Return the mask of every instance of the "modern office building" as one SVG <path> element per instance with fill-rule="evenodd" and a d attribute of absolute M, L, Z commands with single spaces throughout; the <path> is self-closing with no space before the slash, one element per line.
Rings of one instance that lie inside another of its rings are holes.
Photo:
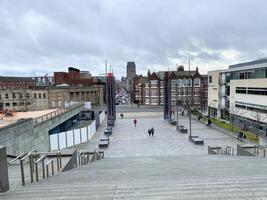
<path fill-rule="evenodd" d="M 260 123 L 260 128 L 261 132 L 266 132 L 267 114 L 267 58 L 248 62 L 230 65 L 228 69 L 219 71 L 212 71 L 208 73 L 209 79 L 208 92 L 208 98 L 209 114 L 215 117 L 229 120 L 231 116 L 235 116 L 235 123 L 242 128 L 254 130 L 256 129 L 255 124 Z"/>

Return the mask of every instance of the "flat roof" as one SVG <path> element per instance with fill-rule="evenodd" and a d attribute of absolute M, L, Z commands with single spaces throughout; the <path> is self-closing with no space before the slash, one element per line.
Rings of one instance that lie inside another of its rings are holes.
<path fill-rule="evenodd" d="M 259 59 L 252 61 L 241 63 L 236 64 L 232 65 L 229 65 L 229 69 L 235 68 L 248 66 L 262 64 L 264 63 L 267 64 L 267 58 L 261 58 L 263 59 Z"/>
<path fill-rule="evenodd" d="M 23 118 L 25 119 L 28 118 L 37 118 L 39 117 L 55 111 L 59 109 L 49 109 L 47 110 L 34 111 L 20 112 L 15 112 L 14 111 L 13 116 L 9 116 L 7 117 L 2 114 L 0 114 L 0 128 L 6 126 L 10 124 L 18 122 L 16 121 Z"/>

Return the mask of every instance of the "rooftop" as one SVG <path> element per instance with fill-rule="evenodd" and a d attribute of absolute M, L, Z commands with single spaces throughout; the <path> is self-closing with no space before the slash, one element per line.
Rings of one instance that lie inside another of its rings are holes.
<path fill-rule="evenodd" d="M 13 112 L 13 116 L 7 116 L 7 117 L 2 114 L 0 114 L 0 128 L 4 127 L 5 126 L 9 125 L 18 121 L 18 120 L 30 118 L 34 118 L 34 119 L 47 114 L 55 111 L 59 109 L 49 109 L 47 110 L 34 111 L 20 112 Z"/>

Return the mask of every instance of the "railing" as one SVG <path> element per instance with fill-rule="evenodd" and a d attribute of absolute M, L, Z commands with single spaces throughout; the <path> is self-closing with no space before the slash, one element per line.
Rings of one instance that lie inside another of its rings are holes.
<path fill-rule="evenodd" d="M 33 181 L 33 173 L 34 171 L 33 164 L 32 160 L 33 161 L 32 153 L 35 152 L 36 152 L 36 150 L 32 150 L 32 151 L 27 154 L 27 155 L 20 159 L 21 175 L 22 181 L 22 185 L 25 186 L 25 182 L 24 167 L 24 162 L 28 157 L 29 159 L 30 168 L 30 172 L 31 184 Z"/>
<path fill-rule="evenodd" d="M 46 114 L 34 119 L 33 121 L 33 125 L 35 126 L 41 123 L 42 123 L 47 120 L 62 114 L 79 107 L 85 104 L 83 103 L 85 102 L 78 102 L 80 103 L 76 103 L 69 106 L 65 108 L 61 108 L 57 110 L 50 113 Z"/>
<path fill-rule="evenodd" d="M 208 154 L 221 155 L 234 155 L 235 153 L 235 152 L 234 148 L 230 146 L 222 147 L 212 147 L 208 146 Z"/>
<path fill-rule="evenodd" d="M 39 165 L 41 165 L 42 180 L 43 179 L 48 178 L 50 175 L 50 170 L 52 177 L 55 173 L 55 165 L 54 161 L 52 157 L 56 157 L 57 165 L 57 171 L 60 172 L 61 168 L 63 172 L 62 165 L 62 150 L 64 149 L 62 149 L 56 152 L 38 152 L 35 150 L 30 151 L 28 154 L 23 153 L 18 156 L 9 162 L 9 166 L 13 163 L 18 160 L 20 161 L 21 177 L 22 185 L 25 186 L 25 163 L 28 158 L 29 160 L 30 179 L 30 183 L 34 183 L 34 174 L 36 183 L 40 180 L 39 175 Z M 77 159 L 78 161 L 79 166 L 88 164 L 96 160 L 99 160 L 104 158 L 104 151 L 93 151 L 95 152 L 83 151 L 79 152 L 79 154 L 75 153 L 78 152 L 75 150 L 74 152 L 70 154 L 71 158 L 70 162 L 71 161 L 75 161 L 75 167 L 77 167 Z"/>
<path fill-rule="evenodd" d="M 78 160 L 79 166 L 88 164 L 96 160 L 99 160 L 104 158 L 104 151 L 100 151 L 96 152 L 97 151 L 91 152 L 87 151 L 85 152 L 81 151 L 83 152 L 79 152 L 78 156 Z"/>
<path fill-rule="evenodd" d="M 25 169 L 24 162 L 25 162 L 27 158 L 29 158 L 30 178 L 30 182 L 33 183 L 34 181 L 34 172 L 35 174 L 35 182 L 39 181 L 39 167 L 38 169 L 40 162 L 41 164 L 42 170 L 41 168 L 42 176 L 43 180 L 44 179 L 49 176 L 49 167 L 51 164 L 51 174 L 54 175 L 55 173 L 54 166 L 54 162 L 53 158 L 49 159 L 47 158 L 54 156 L 56 157 L 57 163 L 57 171 L 59 172 L 62 167 L 62 152 L 63 148 L 57 152 L 53 153 L 54 152 L 38 152 L 35 150 L 30 151 L 28 154 L 21 158 L 22 154 L 21 154 L 9 162 L 9 164 L 13 164 L 16 160 L 20 160 L 20 164 L 21 174 L 22 185 L 25 186 Z M 49 160 L 46 162 L 44 161 Z"/>

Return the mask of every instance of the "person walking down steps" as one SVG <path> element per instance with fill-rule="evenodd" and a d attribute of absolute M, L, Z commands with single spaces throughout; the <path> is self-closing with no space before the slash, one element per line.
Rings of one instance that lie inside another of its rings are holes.
<path fill-rule="evenodd" d="M 135 118 L 134 120 L 133 123 L 134 121 L 134 125 L 136 128 L 137 121 Z"/>

